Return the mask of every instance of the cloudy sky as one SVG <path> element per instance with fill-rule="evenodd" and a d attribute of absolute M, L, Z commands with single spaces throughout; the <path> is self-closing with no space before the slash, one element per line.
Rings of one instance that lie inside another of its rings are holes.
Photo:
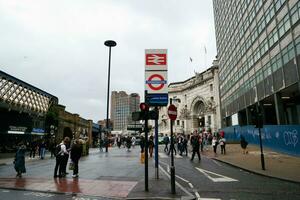
<path fill-rule="evenodd" d="M 31 84 L 59 98 L 59 103 L 65 105 L 68 111 L 80 114 L 82 117 L 96 121 L 106 117 L 107 70 L 108 66 L 108 49 L 104 44 L 105 40 L 112 39 L 117 42 L 117 46 L 112 49 L 111 90 L 123 90 L 129 93 L 136 92 L 140 94 L 143 100 L 144 82 L 144 49 L 168 48 L 168 82 L 183 81 L 194 75 L 194 71 L 200 72 L 210 67 L 212 62 L 216 55 L 216 50 L 212 0 L 203 1 L 197 0 L 178 1 L 172 0 L 21 0 L 0 0 L 0 69 L 5 72 Z M 191 57 L 194 62 L 189 62 Z"/>

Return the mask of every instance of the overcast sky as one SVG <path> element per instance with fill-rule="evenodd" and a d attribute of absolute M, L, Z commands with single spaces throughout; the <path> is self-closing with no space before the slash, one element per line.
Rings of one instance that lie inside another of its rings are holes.
<path fill-rule="evenodd" d="M 111 78 L 111 90 L 119 91 L 123 90 L 129 93 L 138 92 L 143 100 L 144 82 L 144 49 L 155 49 L 164 48 L 168 49 L 168 82 L 176 82 L 185 80 L 194 75 L 194 71 L 200 72 L 210 67 L 212 62 L 216 55 L 216 50 L 212 0 L 188 0 L 184 1 L 166 0 L 21 0 L 0 0 L 0 69 L 9 74 L 35 86 L 59 98 L 59 103 L 65 105 L 67 111 L 79 114 L 83 117 L 95 121 L 106 118 L 107 73 L 108 65 L 108 49 L 104 44 L 105 40 L 112 39 L 117 42 L 117 46 L 112 49 Z M 194 62 L 189 62 L 191 57 Z"/>

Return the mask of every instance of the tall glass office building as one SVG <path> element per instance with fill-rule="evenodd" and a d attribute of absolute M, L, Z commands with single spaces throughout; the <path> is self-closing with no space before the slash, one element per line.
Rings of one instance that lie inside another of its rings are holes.
<path fill-rule="evenodd" d="M 219 74 L 221 106 L 222 126 L 225 127 L 236 124 L 245 125 L 253 124 L 253 115 L 251 111 L 259 107 L 262 111 L 263 119 L 263 123 L 272 125 L 291 124 L 300 124 L 300 42 L 300 0 L 213 0 L 217 49 L 220 69 Z"/>

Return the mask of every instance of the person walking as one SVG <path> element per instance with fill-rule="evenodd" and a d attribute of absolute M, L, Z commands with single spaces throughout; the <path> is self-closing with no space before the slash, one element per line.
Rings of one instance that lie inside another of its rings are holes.
<path fill-rule="evenodd" d="M 216 136 L 214 136 L 212 140 L 212 145 L 215 156 L 217 153 L 217 149 L 218 141 Z"/>
<path fill-rule="evenodd" d="M 149 138 L 148 145 L 150 157 L 154 156 L 153 155 L 154 141 L 154 137 L 151 135 Z"/>
<path fill-rule="evenodd" d="M 177 154 L 175 146 L 176 141 L 176 137 L 174 135 L 173 138 L 173 143 L 174 144 L 170 143 L 170 147 L 168 153 L 169 156 L 172 149 L 173 149 L 173 150 L 176 156 L 176 154 Z"/>
<path fill-rule="evenodd" d="M 43 140 L 40 145 L 40 159 L 44 159 L 45 155 L 46 148 L 46 144 L 44 140 Z"/>
<path fill-rule="evenodd" d="M 117 145 L 119 149 L 120 149 L 122 142 L 121 136 L 119 135 L 118 134 L 117 141 Z"/>
<path fill-rule="evenodd" d="M 104 141 L 105 152 L 108 152 L 109 142 L 108 136 L 106 135 L 105 134 Z"/>
<path fill-rule="evenodd" d="M 30 147 L 30 159 L 33 158 L 35 158 L 36 151 L 37 147 L 37 145 L 36 141 L 32 141 Z"/>
<path fill-rule="evenodd" d="M 219 139 L 219 143 L 221 148 L 221 154 L 224 154 L 225 156 L 226 152 L 225 148 L 226 144 L 226 139 L 225 138 L 221 136 L 220 141 Z"/>
<path fill-rule="evenodd" d="M 67 153 L 64 153 L 62 165 L 63 169 L 63 174 L 64 178 L 68 173 L 67 172 L 67 166 L 69 158 L 69 153 L 71 148 L 70 147 L 70 142 L 71 142 L 69 137 L 67 137 L 65 138 L 66 142 L 65 144 Z"/>
<path fill-rule="evenodd" d="M 17 173 L 16 177 L 22 177 L 22 173 L 26 173 L 25 162 L 25 157 L 26 147 L 23 143 L 18 149 L 15 155 L 14 163 L 14 167 Z"/>
<path fill-rule="evenodd" d="M 247 147 L 248 143 L 243 135 L 241 135 L 241 138 L 240 143 L 243 150 L 243 154 L 248 154 Z"/>
<path fill-rule="evenodd" d="M 132 141 L 130 136 L 127 136 L 126 139 L 126 143 L 127 151 L 130 152 L 131 144 Z"/>
<path fill-rule="evenodd" d="M 188 155 L 188 137 L 186 136 L 184 136 L 183 141 L 183 153 L 184 151 L 187 157 Z"/>
<path fill-rule="evenodd" d="M 145 140 L 144 136 L 141 136 L 140 141 L 141 154 L 142 153 L 144 153 L 145 147 Z"/>
<path fill-rule="evenodd" d="M 165 145 L 164 152 L 168 152 L 169 148 L 168 150 L 168 147 L 170 140 L 167 134 L 165 134 L 165 136 L 163 140 Z"/>
<path fill-rule="evenodd" d="M 199 135 L 197 131 L 195 131 L 193 136 L 191 138 L 192 152 L 193 152 L 192 154 L 191 161 L 193 161 L 195 154 L 196 153 L 197 153 L 199 161 L 200 163 L 201 159 L 200 152 L 199 153 L 200 147 L 200 139 Z"/>
<path fill-rule="evenodd" d="M 63 160 L 64 162 L 64 155 L 67 154 L 68 154 L 68 152 L 66 148 L 66 143 L 68 142 L 68 138 L 67 137 L 58 145 L 57 145 L 56 149 L 60 149 L 55 151 L 59 151 L 56 154 L 56 164 L 54 170 L 54 178 L 58 177 L 60 178 L 65 176 L 64 171 Z M 59 173 L 57 176 L 57 172 L 59 171 Z"/>
<path fill-rule="evenodd" d="M 132 146 L 134 149 L 136 141 L 136 137 L 134 135 L 131 139 Z"/>
<path fill-rule="evenodd" d="M 73 174 L 72 176 L 73 178 L 77 178 L 78 176 L 79 169 L 78 164 L 80 158 L 82 154 L 82 146 L 79 140 L 80 139 L 76 139 L 74 143 L 71 148 L 71 155 L 70 155 L 72 163 L 74 164 Z"/>

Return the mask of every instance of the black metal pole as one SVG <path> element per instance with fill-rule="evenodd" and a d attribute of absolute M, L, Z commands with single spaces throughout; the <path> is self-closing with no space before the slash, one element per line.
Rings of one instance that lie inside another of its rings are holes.
<path fill-rule="evenodd" d="M 112 40 L 108 40 L 104 42 L 104 45 L 108 47 L 109 47 L 109 57 L 108 74 L 108 79 L 107 96 L 107 105 L 106 122 L 106 135 L 108 135 L 109 121 L 109 101 L 110 85 L 110 76 L 111 60 L 111 47 L 113 47 L 117 45 L 118 44 L 114 41 Z M 107 152 L 107 147 L 106 150 Z"/>
<path fill-rule="evenodd" d="M 158 167 L 159 163 L 158 148 L 159 150 L 158 137 L 158 119 L 155 119 L 155 178 L 158 179 L 159 179 L 159 172 Z M 158 113 L 159 112 L 157 107 L 155 107 L 155 111 Z"/>
<path fill-rule="evenodd" d="M 261 128 L 258 128 L 259 132 L 260 147 L 261 153 L 261 162 L 262 170 L 265 170 L 265 164 L 264 159 L 263 148 L 262 143 L 261 132 Z"/>
<path fill-rule="evenodd" d="M 171 193 L 174 194 L 176 193 L 175 188 L 175 174 L 174 157 L 174 145 L 173 128 L 173 120 L 170 119 L 170 124 L 171 140 L 171 146 L 170 144 L 171 152 L 171 164 L 170 168 L 171 176 Z M 172 98 L 170 98 L 170 105 L 172 105 Z"/>
<path fill-rule="evenodd" d="M 146 111 L 145 124 L 145 129 L 144 127 L 145 133 L 145 153 L 144 151 L 145 155 L 145 191 L 149 191 L 148 186 L 148 111 Z M 145 91 L 145 98 L 146 100 L 147 92 L 147 91 Z"/>
<path fill-rule="evenodd" d="M 106 121 L 106 131 L 108 131 L 109 125 L 109 101 L 110 85 L 110 76 L 111 60 L 111 47 L 109 47 L 109 58 L 108 73 L 108 79 L 107 94 L 107 106 Z"/>
<path fill-rule="evenodd" d="M 259 136 L 260 145 L 261 155 L 261 162 L 262 170 L 265 170 L 265 168 L 264 156 L 263 152 L 262 139 L 261 128 L 263 127 L 262 116 L 261 108 L 259 102 L 257 106 L 256 104 L 256 119 L 257 117 L 256 124 L 257 128 L 258 126 Z"/>

